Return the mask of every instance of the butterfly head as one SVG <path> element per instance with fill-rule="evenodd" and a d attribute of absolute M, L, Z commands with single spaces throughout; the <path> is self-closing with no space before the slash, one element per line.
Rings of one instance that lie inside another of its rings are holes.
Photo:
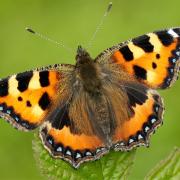
<path fill-rule="evenodd" d="M 87 63 L 91 61 L 91 58 L 88 52 L 83 48 L 81 48 L 83 47 L 79 45 L 77 49 L 76 62 L 78 64 L 82 64 Z"/>

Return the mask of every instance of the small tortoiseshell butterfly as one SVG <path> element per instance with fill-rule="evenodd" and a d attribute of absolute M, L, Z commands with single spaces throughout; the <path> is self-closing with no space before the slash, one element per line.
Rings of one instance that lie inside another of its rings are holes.
<path fill-rule="evenodd" d="M 154 132 L 156 128 L 162 124 L 162 118 L 164 107 L 162 99 L 155 89 L 165 89 L 169 87 L 176 81 L 180 67 L 180 28 L 172 28 L 143 35 L 126 42 L 119 44 L 108 49 L 103 52 L 94 59 L 92 59 L 87 51 L 80 46 L 77 49 L 76 61 L 75 65 L 58 64 L 51 66 L 21 73 L 0 80 L 0 117 L 6 120 L 19 130 L 29 131 L 34 129 L 40 127 L 39 135 L 44 146 L 53 157 L 63 159 L 71 163 L 73 167 L 77 168 L 83 162 L 97 159 L 109 152 L 110 148 L 116 151 L 127 151 L 133 148 L 141 145 L 148 146 L 150 135 Z"/>

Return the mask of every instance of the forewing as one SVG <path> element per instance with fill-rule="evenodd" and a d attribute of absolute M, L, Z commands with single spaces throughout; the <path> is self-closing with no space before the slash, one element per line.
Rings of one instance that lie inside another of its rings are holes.
<path fill-rule="evenodd" d="M 58 97 L 62 90 L 65 83 L 66 76 L 72 72 L 73 67 L 69 65 L 57 65 L 48 67 L 17 74 L 4 79 L 0 79 L 0 117 L 6 120 L 16 128 L 22 130 L 32 130 L 44 122 L 48 114 L 52 109 L 57 100 Z"/>
<path fill-rule="evenodd" d="M 174 28 L 146 34 L 138 37 L 126 42 L 113 47 L 106 50 L 97 57 L 95 61 L 102 63 L 109 63 L 116 64 L 120 66 L 130 75 L 134 77 L 139 81 L 147 85 L 152 88 L 166 88 L 172 85 L 176 80 L 178 76 L 180 65 L 180 28 Z"/>

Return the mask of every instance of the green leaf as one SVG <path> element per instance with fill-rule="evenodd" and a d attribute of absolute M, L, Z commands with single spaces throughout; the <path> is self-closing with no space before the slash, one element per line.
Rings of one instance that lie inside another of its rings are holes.
<path fill-rule="evenodd" d="M 129 174 L 134 161 L 135 154 L 135 150 L 134 150 L 130 152 L 114 152 L 114 151 L 105 156 L 101 159 L 102 169 L 104 171 L 102 171 L 104 179 L 105 180 L 114 180 L 127 179 L 127 177 Z"/>
<path fill-rule="evenodd" d="M 114 179 L 112 180 L 119 179 L 125 179 L 129 173 L 130 170 L 133 163 L 134 158 L 135 154 L 135 151 L 127 152 L 128 153 L 116 152 L 112 152 L 106 155 L 102 158 L 99 160 L 82 164 L 78 170 L 74 169 L 70 164 L 62 160 L 58 159 L 52 158 L 47 151 L 43 146 L 37 134 L 35 134 L 35 138 L 33 141 L 33 148 L 36 161 L 39 168 L 43 176 L 47 177 L 48 179 L 75 180 L 82 180 L 86 179 L 91 180 L 97 179 L 95 180 L 105 180 Z"/>
<path fill-rule="evenodd" d="M 157 179 L 155 180 L 164 179 L 168 179 L 175 180 L 180 179 L 180 148 L 178 148 L 176 147 L 165 160 L 162 161 L 154 168 L 153 169 L 145 178 L 147 180 L 152 180 Z"/>

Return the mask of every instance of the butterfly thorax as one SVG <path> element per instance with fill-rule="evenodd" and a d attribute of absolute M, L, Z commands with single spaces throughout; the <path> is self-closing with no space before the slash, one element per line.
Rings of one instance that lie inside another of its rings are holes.
<path fill-rule="evenodd" d="M 99 92 L 101 85 L 100 78 L 99 80 L 98 74 L 98 70 L 95 63 L 91 57 L 90 56 L 88 52 L 80 46 L 79 46 L 77 51 L 76 60 L 76 67 L 77 75 L 80 79 L 81 83 L 82 83 L 84 88 L 87 92 L 95 94 Z"/>

